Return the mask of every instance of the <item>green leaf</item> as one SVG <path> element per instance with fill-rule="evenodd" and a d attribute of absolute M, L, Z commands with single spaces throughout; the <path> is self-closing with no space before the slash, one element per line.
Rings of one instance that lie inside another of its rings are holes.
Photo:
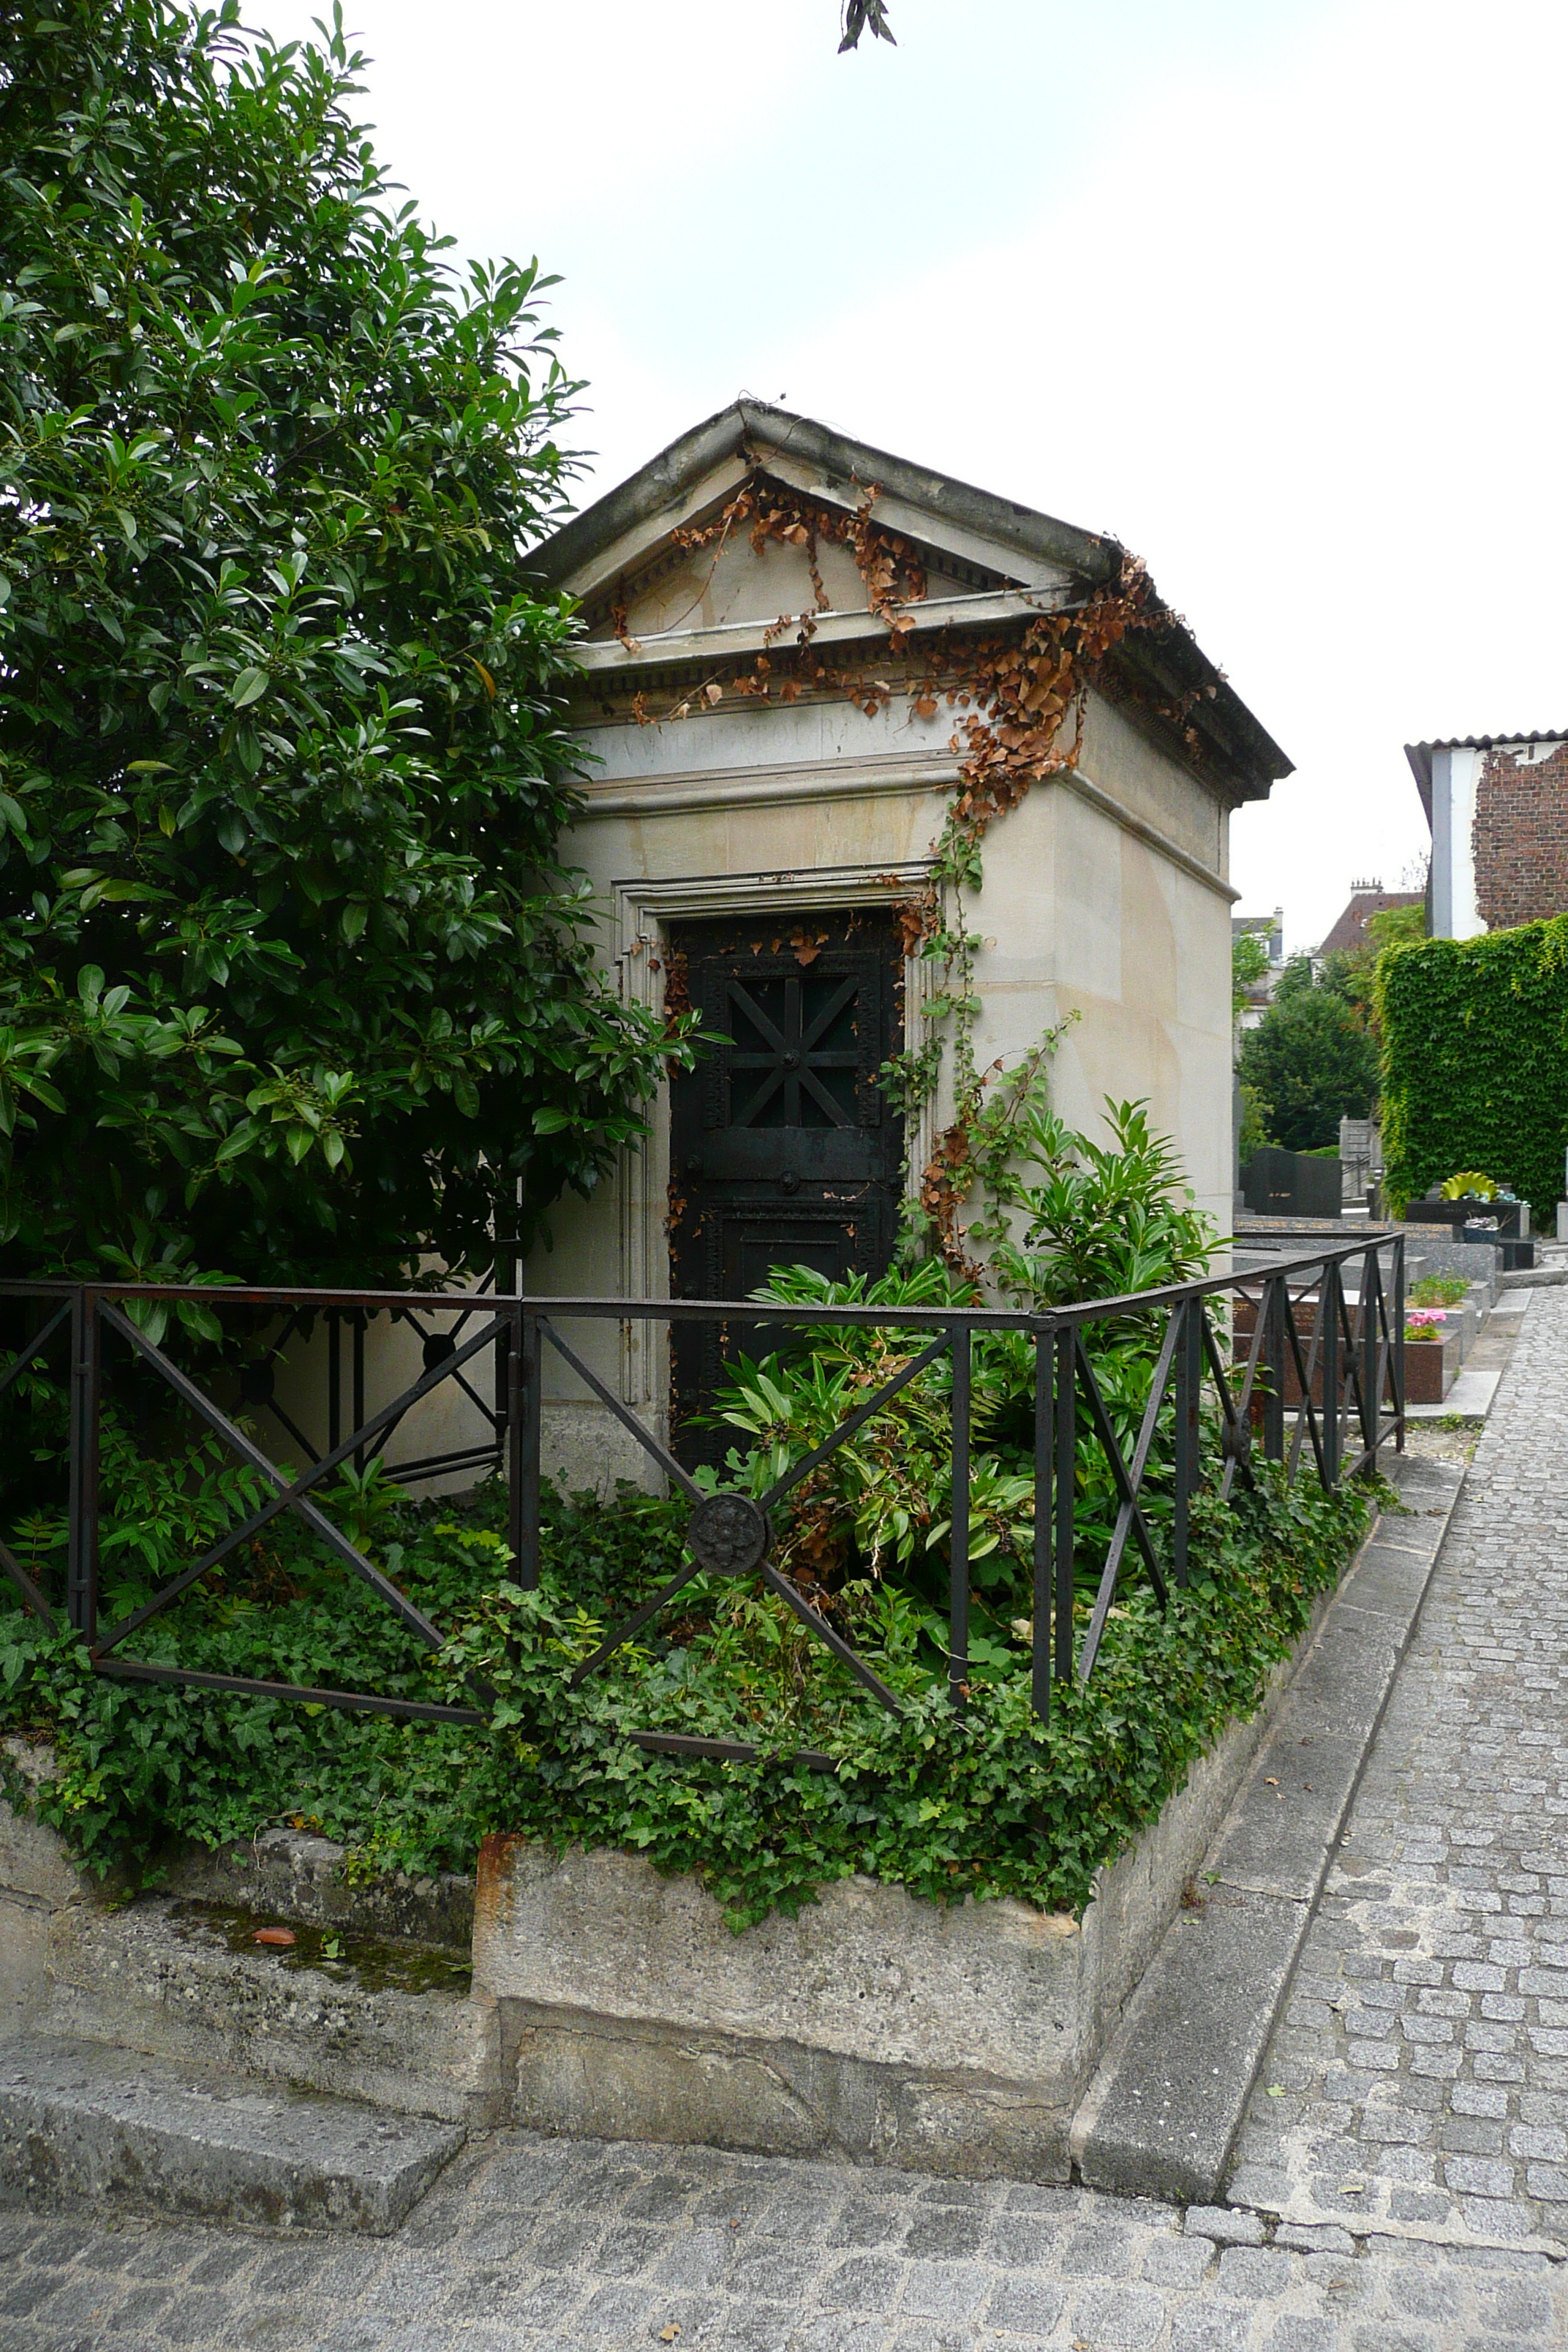
<path fill-rule="evenodd" d="M 247 1118 L 237 1124 L 223 1140 L 215 1155 L 216 1165 L 226 1165 L 239 1158 L 253 1147 L 264 1132 L 260 1123 L 254 1118 Z"/>
<path fill-rule="evenodd" d="M 559 840 L 574 814 L 570 602 L 532 583 L 521 556 L 563 509 L 573 384 L 538 312 L 538 271 L 464 269 L 400 200 L 389 206 L 345 63 L 328 47 L 283 48 L 257 78 L 233 68 L 229 6 L 180 11 L 166 40 L 140 0 L 127 12 L 5 16 L 5 85 L 50 92 L 49 104 L 7 114 L 5 186 L 37 195 L 8 206 L 0 335 L 27 380 L 26 433 L 10 452 L 4 551 L 8 694 L 0 778 L 0 961 L 16 1032 L 48 1041 L 68 1117 L 9 1074 L 0 1219 L 16 1265 L 89 1264 L 105 1239 L 142 1264 L 186 1243 L 181 1265 L 300 1286 L 331 1263 L 395 1283 L 428 1240 L 456 1267 L 489 1250 L 485 1168 L 510 1162 L 541 1108 L 571 1114 L 523 1175 L 517 1216 L 531 1231 L 561 1185 L 591 1192 L 657 1093 L 671 1043 L 595 959 L 579 884 L 558 870 Z M 77 967 L 89 958 L 126 996 L 83 1024 Z M 176 195 L 196 171 L 205 232 L 192 235 Z M 240 1106 L 274 1076 L 285 1091 L 240 1126 Z M 321 1072 L 354 1074 L 335 1115 Z M 330 257 L 333 320 L 320 310 L 324 254 Z M 351 1154 L 374 1181 L 343 1181 Z"/>

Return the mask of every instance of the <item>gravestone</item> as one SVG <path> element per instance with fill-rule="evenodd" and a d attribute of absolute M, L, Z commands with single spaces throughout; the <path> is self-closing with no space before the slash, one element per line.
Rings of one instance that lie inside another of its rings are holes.
<path fill-rule="evenodd" d="M 1339 1218 L 1343 1203 L 1342 1161 L 1290 1152 L 1275 1146 L 1259 1147 L 1242 1171 L 1242 1192 L 1248 1212 L 1258 1216 L 1288 1215 L 1297 1217 Z"/>

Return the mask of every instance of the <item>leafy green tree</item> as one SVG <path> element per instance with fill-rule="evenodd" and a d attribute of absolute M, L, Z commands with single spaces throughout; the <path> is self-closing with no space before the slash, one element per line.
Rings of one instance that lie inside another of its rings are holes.
<path fill-rule="evenodd" d="M 1380 1033 L 1374 985 L 1380 959 L 1388 949 L 1419 942 L 1426 938 L 1425 906 L 1417 905 L 1384 908 L 1369 916 L 1364 926 L 1365 944 L 1359 948 L 1338 950 L 1323 958 L 1316 983 L 1342 998 L 1350 1006 L 1359 1024 L 1377 1038 Z"/>
<path fill-rule="evenodd" d="M 389 1279 L 433 1250 L 455 1266 L 488 1261 L 491 1213 L 527 1234 L 566 1186 L 589 1190 L 632 1136 L 671 1041 L 609 992 L 594 964 L 583 886 L 554 863 L 557 835 L 575 805 L 563 698 L 571 670 L 569 611 L 530 589 L 527 550 L 562 509 L 569 467 L 558 443 L 575 394 L 539 322 L 537 266 L 476 266 L 465 279 L 389 187 L 352 111 L 357 66 L 337 28 L 316 46 L 276 46 L 242 31 L 236 0 L 196 16 L 164 0 L 18 0 L 0 23 L 0 1252 L 5 1271 L 219 1269 L 254 1280 Z"/>
<path fill-rule="evenodd" d="M 1366 1117 L 1378 1092 L 1377 1045 L 1337 986 L 1315 982 L 1309 958 L 1292 959 L 1281 975 L 1271 1005 L 1261 1023 L 1244 1035 L 1237 1066 L 1241 1080 L 1268 1108 L 1269 1140 L 1289 1150 L 1310 1150 L 1336 1144 L 1341 1117 Z"/>
<path fill-rule="evenodd" d="M 1255 1086 L 1243 1083 L 1239 1087 L 1243 1108 L 1241 1123 L 1237 1140 L 1237 1160 L 1244 1166 L 1258 1149 L 1268 1143 L 1271 1107 L 1263 1098 Z"/>
<path fill-rule="evenodd" d="M 1232 941 L 1232 990 L 1233 1017 L 1238 1018 L 1248 1001 L 1251 990 L 1267 976 L 1269 967 L 1267 940 L 1256 931 L 1243 930 L 1234 934 Z"/>
<path fill-rule="evenodd" d="M 1384 908 L 1369 916 L 1364 928 L 1374 954 L 1379 955 L 1390 948 L 1423 942 L 1427 935 L 1426 905 L 1419 903 Z"/>

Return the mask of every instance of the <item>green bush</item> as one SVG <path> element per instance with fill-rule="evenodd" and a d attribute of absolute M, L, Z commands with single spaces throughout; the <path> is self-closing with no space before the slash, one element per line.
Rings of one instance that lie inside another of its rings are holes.
<path fill-rule="evenodd" d="M 641 1126 L 668 1051 L 659 1023 L 618 1001 L 595 957 L 584 884 L 557 866 L 556 839 L 579 807 L 566 716 L 573 620 L 530 583 L 526 551 L 565 509 L 573 392 L 541 317 L 538 266 L 456 264 L 384 177 L 354 113 L 357 74 L 340 31 L 279 46 L 242 32 L 233 1 L 202 11 L 166 0 L 21 0 L 0 12 L 0 1262 L 6 1272 L 189 1282 L 192 1267 L 269 1283 L 396 1282 L 434 1251 L 450 1267 L 489 1265 L 498 1184 L 510 1232 L 530 1235 L 563 1189 L 588 1193 Z"/>
<path fill-rule="evenodd" d="M 1337 1147 L 1340 1118 L 1366 1117 L 1378 1090 L 1377 1048 L 1355 1008 L 1333 984 L 1314 984 L 1309 961 L 1296 958 L 1281 976 L 1273 1001 L 1260 1024 L 1244 1034 L 1237 1066 L 1240 1080 L 1269 1106 L 1267 1139 L 1289 1150 L 1302 1151 Z"/>
<path fill-rule="evenodd" d="M 1032 1716 L 1026 1665 L 973 1685 L 966 1712 L 954 1713 L 919 1618 L 894 1583 L 868 1580 L 842 1597 L 840 1620 L 905 1709 L 889 1717 L 767 1592 L 704 1579 L 577 1694 L 566 1683 L 613 1613 L 636 1605 L 679 1557 L 683 1509 L 624 1491 L 614 1505 L 549 1497 L 546 1574 L 537 1595 L 508 1583 L 493 1496 L 458 1520 L 412 1510 L 384 1564 L 452 1635 L 437 1659 L 343 1572 L 308 1561 L 292 1532 L 148 1627 L 141 1654 L 195 1667 L 470 1702 L 477 1675 L 496 1696 L 486 1727 L 409 1724 L 269 1700 L 114 1683 L 94 1676 L 80 1644 L 0 1605 L 0 1726 L 51 1743 L 57 1760 L 39 1808 L 90 1866 L 151 1869 L 172 1840 L 219 1844 L 287 1820 L 342 1841 L 354 1871 L 469 1869 L 487 1830 L 644 1853 L 662 1870 L 697 1873 L 742 1928 L 776 1906 L 792 1911 L 831 1880 L 861 1872 L 941 1902 L 1007 1895 L 1081 1914 L 1098 1872 L 1151 1821 L 1226 1723 L 1247 1716 L 1360 1538 L 1369 1505 L 1362 1489 L 1326 1497 L 1310 1479 L 1291 1494 L 1272 1473 L 1234 1509 L 1201 1496 L 1194 1513 L 1194 1580 L 1162 1617 L 1144 1586 L 1131 1583 L 1112 1618 L 1094 1678 L 1057 1691 L 1048 1727 Z M 623 1737 L 634 1726 L 761 1742 L 756 1762 L 727 1763 L 647 1753 Z M 836 1769 L 825 1774 L 789 1760 L 801 1746 L 826 1751 Z"/>
<path fill-rule="evenodd" d="M 1463 1303 L 1468 1296 L 1469 1285 L 1462 1276 L 1436 1275 L 1424 1277 L 1412 1285 L 1407 1295 L 1410 1306 L 1419 1307 L 1444 1307 Z"/>
<path fill-rule="evenodd" d="M 1160 1612 L 1140 1562 L 1127 1558 L 1092 1681 L 1057 1690 L 1047 1728 L 1031 1712 L 1033 1343 L 1006 1330 L 973 1341 L 968 1704 L 955 1713 L 947 1688 L 952 1371 L 942 1355 L 794 1490 L 775 1513 L 775 1558 L 900 1699 L 891 1717 L 765 1587 L 698 1577 L 577 1693 L 567 1677 L 609 1627 L 670 1578 L 682 1559 L 686 1507 L 623 1490 L 613 1504 L 546 1495 L 542 1588 L 528 1595 L 509 1580 L 501 1490 L 486 1487 L 465 1507 L 409 1505 L 372 1465 L 323 1498 L 342 1525 L 448 1636 L 437 1656 L 291 1519 L 273 1522 L 134 1637 L 142 1657 L 191 1669 L 483 1706 L 481 1727 L 396 1723 L 295 1703 L 99 1680 L 78 1643 L 0 1614 L 0 1720 L 53 1743 L 58 1765 L 41 1804 L 87 1861 L 149 1867 L 170 1839 L 224 1843 L 280 1819 L 310 1823 L 351 1847 L 355 1870 L 468 1868 L 487 1829 L 629 1849 L 704 1878 L 739 1927 L 858 1871 L 942 1900 L 1005 1895 L 1081 1911 L 1099 1869 L 1137 1834 L 1227 1721 L 1247 1715 L 1365 1525 L 1364 1491 L 1331 1496 L 1264 1468 L 1258 1495 L 1217 1501 L 1215 1430 L 1207 1428 L 1210 1486 L 1194 1504 L 1191 1585 Z M 1209 1238 L 1137 1106 L 1114 1111 L 1115 1149 L 1092 1147 L 1052 1120 L 1026 1077 L 994 1095 L 979 1166 L 987 1212 L 967 1230 L 990 1244 L 994 1275 L 1020 1307 L 1159 1284 L 1200 1271 Z M 152 1397 L 149 1374 L 128 1371 L 104 1420 L 105 1610 L 128 1613 L 252 1507 L 256 1483 Z M 801 1328 L 761 1364 L 737 1364 L 717 1406 L 736 1438 L 727 1474 L 741 1489 L 764 1490 L 927 1341 L 895 1323 L 880 1329 Z M 0 1523 L 37 1583 L 58 1601 L 65 1581 L 65 1408 L 51 1382 L 27 1373 L 0 1404 Z M 1136 1313 L 1087 1328 L 1086 1348 L 1124 1454 L 1146 1409 L 1160 1323 Z M 805 1268 L 775 1270 L 771 1295 L 809 1308 L 858 1298 L 889 1311 L 970 1303 L 972 1277 L 931 1260 L 866 1285 L 831 1286 Z M 1076 1618 L 1087 1618 L 1116 1513 L 1107 1459 L 1081 1417 L 1075 1478 Z M 764 1753 L 742 1764 L 647 1754 L 624 1736 L 630 1726 L 746 1741 Z M 1170 1551 L 1172 1406 L 1167 1402 L 1150 1460 L 1143 1498 L 1155 1545 Z M 804 1748 L 832 1759 L 826 1773 L 790 1761 Z"/>
<path fill-rule="evenodd" d="M 1530 1203 L 1538 1222 L 1548 1219 L 1563 1191 L 1568 1132 L 1568 915 L 1466 940 L 1437 940 L 1388 952 L 1378 964 L 1377 1005 L 1383 1037 L 1383 1122 L 1386 1198 L 1398 1211 L 1457 1171 L 1482 1169 Z"/>

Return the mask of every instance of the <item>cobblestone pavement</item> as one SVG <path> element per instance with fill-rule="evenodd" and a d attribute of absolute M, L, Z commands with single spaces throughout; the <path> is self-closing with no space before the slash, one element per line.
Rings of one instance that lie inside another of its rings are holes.
<path fill-rule="evenodd" d="M 1536 1290 L 1479 1445 L 1417 1626 L 1363 1778 L 1343 1845 L 1308 1937 L 1285 2019 L 1274 2037 L 1239 2144 L 1231 2196 L 1302 2221 L 1367 2216 L 1436 2235 L 1568 2247 L 1568 1290 Z"/>
<path fill-rule="evenodd" d="M 0 2347 L 6 2352 L 126 2352 L 166 2344 L 279 2352 L 978 2352 L 982 2347 L 1123 2352 L 1536 2352 L 1568 2342 L 1568 2270 L 1538 2254 L 1373 2241 L 1368 2252 L 1338 2230 L 1267 2229 L 1252 2213 L 1169 2210 L 1065 2189 L 925 2181 L 916 2176 L 689 2151 L 558 2142 L 507 2132 L 468 2150 L 394 2242 L 279 2241 L 226 2231 L 0 2217 Z"/>
<path fill-rule="evenodd" d="M 1230 2210 L 1177 2210 L 1066 2189 L 928 2181 L 915 2176 L 686 2150 L 562 2142 L 509 2131 L 471 2144 L 395 2240 L 381 2243 L 0 2212 L 0 2352 L 134 2352 L 172 2344 L 274 2352 L 543 2352 L 672 2346 L 679 2352 L 973 2352 L 993 2345 L 1094 2352 L 1541 2352 L 1568 2343 L 1568 1292 L 1536 1292 L 1470 1475 L 1244 2130 Z"/>

